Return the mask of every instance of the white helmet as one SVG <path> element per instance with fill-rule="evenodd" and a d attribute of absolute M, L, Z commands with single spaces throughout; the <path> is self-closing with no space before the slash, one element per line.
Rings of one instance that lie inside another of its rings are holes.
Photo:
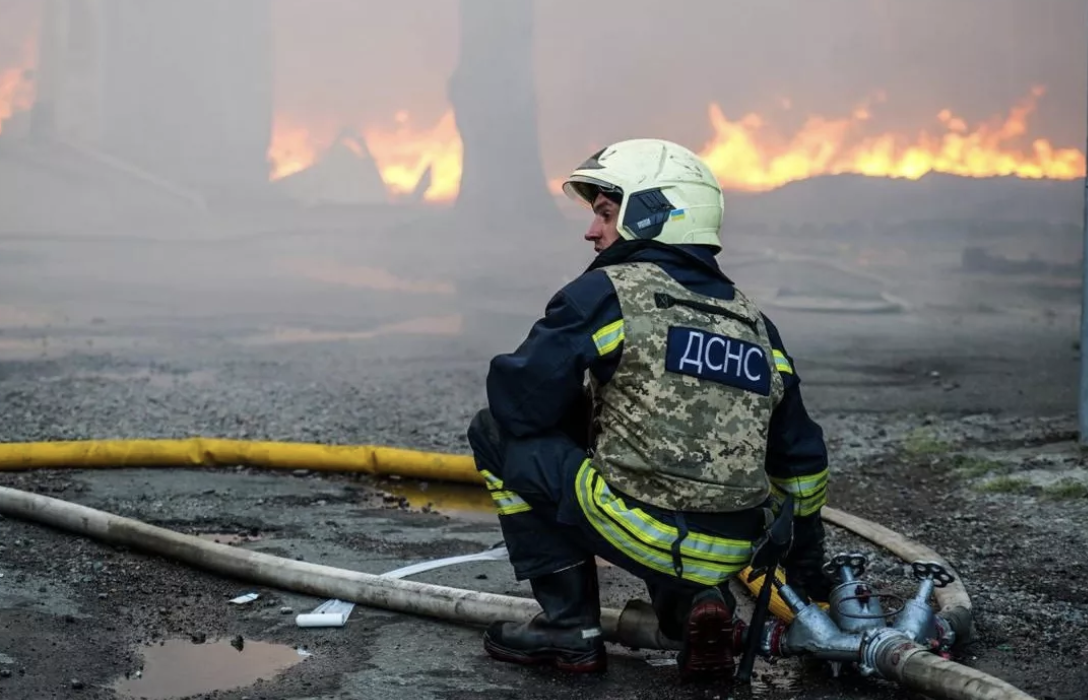
<path fill-rule="evenodd" d="M 630 240 L 650 239 L 669 244 L 700 244 L 713 246 L 716 252 L 722 250 L 719 234 L 724 212 L 724 199 L 719 182 L 706 163 L 690 150 L 673 142 L 656 139 L 635 139 L 615 143 L 596 153 L 574 170 L 563 185 L 564 192 L 571 198 L 591 206 L 600 193 L 620 204 L 617 229 L 621 237 Z"/>

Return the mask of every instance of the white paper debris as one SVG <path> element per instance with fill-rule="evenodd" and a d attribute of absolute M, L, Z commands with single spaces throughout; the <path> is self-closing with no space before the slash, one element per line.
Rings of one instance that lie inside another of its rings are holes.
<path fill-rule="evenodd" d="M 299 614 L 296 618 L 296 626 L 305 628 L 328 627 L 341 627 L 345 625 L 355 605 L 351 602 L 333 599 L 327 601 L 308 613 Z"/>
<path fill-rule="evenodd" d="M 245 594 L 237 597 L 230 600 L 229 603 L 234 604 L 240 605 L 249 603 L 254 601 L 259 598 L 259 594 L 255 592 Z"/>

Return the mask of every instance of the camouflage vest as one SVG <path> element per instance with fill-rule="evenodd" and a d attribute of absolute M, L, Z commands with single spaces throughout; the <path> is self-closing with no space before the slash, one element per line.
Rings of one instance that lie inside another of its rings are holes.
<path fill-rule="evenodd" d="M 623 316 L 623 348 L 617 371 L 603 387 L 592 378 L 595 444 L 591 461 L 610 485 L 639 500 L 665 509 L 698 512 L 731 512 L 758 506 L 769 495 L 769 482 L 764 469 L 770 416 L 783 395 L 783 381 L 775 365 L 766 327 L 758 308 L 738 290 L 733 301 L 693 294 L 652 263 L 627 263 L 602 268 L 614 284 Z"/>

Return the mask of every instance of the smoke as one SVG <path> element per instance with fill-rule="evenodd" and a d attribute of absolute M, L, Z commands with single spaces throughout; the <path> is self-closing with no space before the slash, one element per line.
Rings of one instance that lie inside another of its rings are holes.
<path fill-rule="evenodd" d="M 0 66 L 9 65 L 21 59 L 23 46 L 37 27 L 43 3 L 39 0 L 0 0 Z"/>
<path fill-rule="evenodd" d="M 45 8 L 67 7 L 74 17 L 95 17 L 108 32 L 49 33 L 53 69 L 40 71 L 39 94 L 53 95 L 57 128 L 86 135 L 97 155 L 18 149 L 0 155 L 0 233 L 80 235 L 83 242 L 54 250 L 60 261 L 22 271 L 27 289 L 80 289 L 90 268 L 115 298 L 150 298 L 143 287 L 160 286 L 159 309 L 188 305 L 213 315 L 227 306 L 216 296 L 229 294 L 234 309 L 303 314 L 314 308 L 351 318 L 379 309 L 384 323 L 406 313 L 428 315 L 457 308 L 447 297 L 420 290 L 452 287 L 492 302 L 515 283 L 553 291 L 588 255 L 576 231 L 547 230 L 515 200 L 506 215 L 470 225 L 427 207 L 351 205 L 310 211 L 271 197 L 263 162 L 273 113 L 301 146 L 284 159 L 298 170 L 341 133 L 367 136 L 366 152 L 410 194 L 422 175 L 445 188 L 461 172 L 452 117 L 449 83 L 461 56 L 459 3 L 452 0 L 186 0 L 163 8 L 143 0 L 0 0 L 0 68 L 16 65 Z M 510 110 L 535 94 L 538 147 L 546 179 L 560 177 L 605 142 L 637 136 L 667 137 L 700 150 L 713 139 L 711 105 L 732 123 L 753 112 L 787 141 L 816 115 L 849 119 L 863 103 L 870 114 L 856 125 L 859 133 L 912 135 L 941 126 L 938 114 L 947 108 L 970 126 L 1005 114 L 1037 86 L 1046 86 L 1021 145 L 1042 136 L 1056 148 L 1084 148 L 1088 51 L 1084 34 L 1087 0 L 735 0 L 686 0 L 670 5 L 646 0 L 535 0 L 531 51 L 533 92 L 489 87 L 510 79 L 499 70 L 467 91 L 485 95 L 475 123 L 474 165 L 497 179 L 477 188 L 483 202 L 523 196 L 513 172 L 532 156 L 533 143 L 521 150 L 488 144 L 509 133 Z M 905 198 L 897 182 L 847 179 L 755 198 L 734 197 L 730 250 L 782 248 L 842 259 L 846 265 L 900 264 L 877 234 L 908 242 L 910 255 L 939 254 L 918 264 L 932 275 L 955 266 L 965 243 L 939 227 L 940 246 L 899 225 L 904 217 L 926 219 L 952 188 L 932 183 Z M 1040 218 L 1060 209 L 1066 227 L 1077 190 L 1041 189 Z M 401 295 L 388 304 L 360 305 L 357 278 L 374 278 Z M 992 210 L 992 196 L 954 195 L 960 222 Z M 169 255 L 153 244 L 92 244 L 90 235 L 172 238 Z M 515 267 L 495 264 L 498 243 L 522 251 L 547 239 Z M 230 218 L 217 218 L 227 181 L 253 185 L 231 201 Z M 546 298 L 535 288 L 532 299 L 510 295 L 508 307 L 535 313 Z M 119 230 L 113 215 L 135 210 L 141 218 Z M 1009 190 L 1000 190 L 1004 211 L 1019 215 Z M 194 192 L 208 203 L 211 213 L 188 207 Z M 1026 241 L 1021 229 L 1007 229 L 1004 241 Z M 860 244 L 833 226 L 870 236 Z M 100 159 L 104 152 L 124 158 L 123 167 Z M 380 179 L 373 169 L 357 176 L 374 184 Z M 181 192 L 161 185 L 158 175 L 181 185 Z M 940 297 L 938 286 L 927 282 L 926 295 Z M 781 216 L 767 230 L 767 211 Z M 901 228 L 877 230 L 889 218 Z M 433 159 L 421 166 L 420 148 Z"/>

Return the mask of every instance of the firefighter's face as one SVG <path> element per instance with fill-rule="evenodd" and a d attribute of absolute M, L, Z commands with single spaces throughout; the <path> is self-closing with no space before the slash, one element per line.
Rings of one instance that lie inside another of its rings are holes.
<path fill-rule="evenodd" d="M 608 248 L 620 238 L 617 226 L 619 210 L 619 205 L 602 195 L 598 195 L 593 203 L 592 208 L 594 217 L 584 237 L 588 241 L 593 243 L 595 252 L 599 253 Z"/>

